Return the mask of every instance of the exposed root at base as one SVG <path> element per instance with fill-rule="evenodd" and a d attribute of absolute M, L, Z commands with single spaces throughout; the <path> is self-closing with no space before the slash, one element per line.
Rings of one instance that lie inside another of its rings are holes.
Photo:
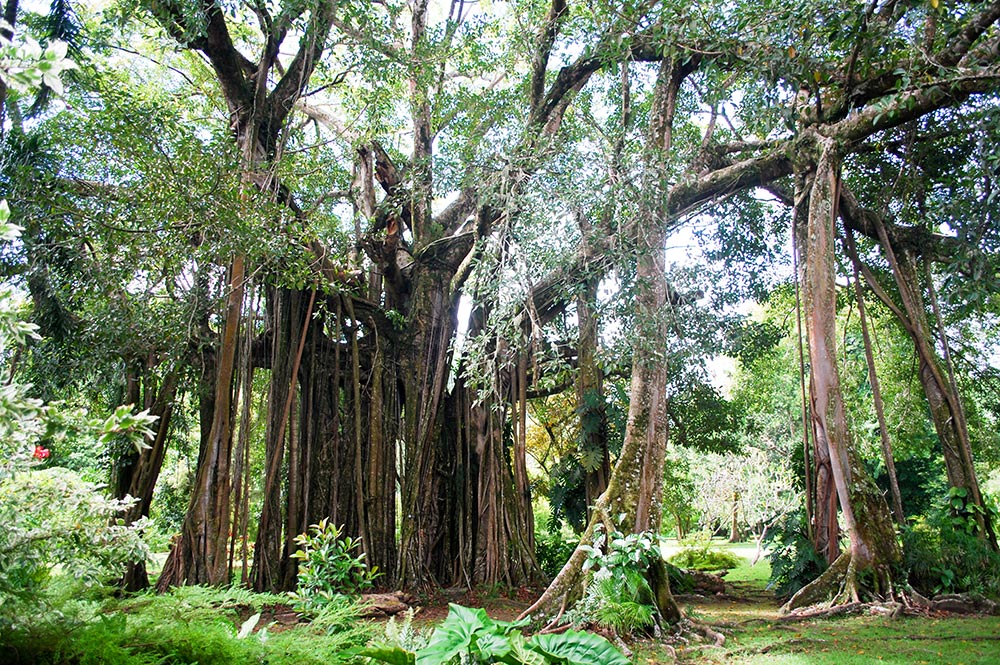
<path fill-rule="evenodd" d="M 827 570 L 822 573 L 818 578 L 795 593 L 780 610 L 786 614 L 802 608 L 817 606 L 824 608 L 857 605 L 869 600 L 889 602 L 897 601 L 893 576 L 888 566 L 857 561 L 849 550 L 842 553 Z M 863 586 L 859 578 L 863 570 L 870 574 L 870 586 Z"/>
<path fill-rule="evenodd" d="M 995 616 L 1000 615 L 1000 605 L 977 594 L 949 594 L 939 595 L 930 600 L 924 597 L 913 589 L 906 589 L 895 594 L 892 600 L 867 602 L 852 602 L 837 605 L 826 603 L 797 608 L 776 619 L 776 623 L 786 623 L 827 617 L 850 615 L 874 615 L 896 618 L 903 616 L 928 616 L 942 613 Z"/>

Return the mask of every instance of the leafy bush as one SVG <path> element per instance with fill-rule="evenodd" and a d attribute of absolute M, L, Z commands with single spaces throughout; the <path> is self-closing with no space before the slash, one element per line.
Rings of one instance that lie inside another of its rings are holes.
<path fill-rule="evenodd" d="M 132 501 L 109 500 L 100 486 L 84 481 L 73 471 L 59 467 L 39 468 L 51 464 L 51 442 L 74 441 L 76 437 L 102 438 L 121 435 L 139 447 L 151 420 L 146 413 L 132 413 L 130 407 L 121 407 L 103 422 L 87 417 L 85 413 L 43 403 L 27 396 L 27 389 L 9 376 L 0 384 L 0 525 L 0 634 L 16 628 L 21 622 L 33 621 L 49 600 L 48 593 L 55 572 L 77 586 L 91 586 L 121 573 L 126 562 L 143 560 L 149 553 L 140 536 L 144 521 L 126 527 L 115 519 Z M 19 320 L 10 291 L 0 289 L 0 359 L 10 346 L 20 345 L 36 335 L 34 326 Z M 17 228 L 7 224 L 7 210 L 5 205 L 0 206 L 0 237 L 17 237 Z"/>
<path fill-rule="evenodd" d="M 451 604 L 447 618 L 435 630 L 426 646 L 414 652 L 398 646 L 374 646 L 360 652 L 373 660 L 398 665 L 441 665 L 470 662 L 485 663 L 506 663 L 510 665 L 626 665 L 630 662 L 605 638 L 588 632 L 568 631 L 562 634 L 536 635 L 527 640 L 519 630 L 527 621 L 510 622 L 494 621 L 481 609 L 473 609 Z"/>
<path fill-rule="evenodd" d="M 587 587 L 583 597 L 567 615 L 567 619 L 577 625 L 594 624 L 623 635 L 653 626 L 657 611 L 653 601 L 653 592 L 645 576 L 651 566 L 661 560 L 661 555 L 657 542 L 650 533 L 632 534 L 627 536 L 614 531 L 608 537 L 597 528 L 593 546 L 587 546 L 588 557 L 584 563 L 584 570 L 594 570 L 591 582 Z"/>
<path fill-rule="evenodd" d="M 120 573 L 126 562 L 146 559 L 148 551 L 140 536 L 141 521 L 127 527 L 114 519 L 131 501 L 108 500 L 96 485 L 81 480 L 75 472 L 59 468 L 24 471 L 0 481 L 0 522 L 5 526 L 0 532 L 0 624 L 24 620 L 25 604 L 44 603 L 47 586 L 57 565 L 62 575 L 82 585 L 94 585 Z"/>
<path fill-rule="evenodd" d="M 569 559 L 579 542 L 579 538 L 567 538 L 560 532 L 552 532 L 545 530 L 536 532 L 535 545 L 536 560 L 543 571 L 550 577 L 556 576 Z"/>
<path fill-rule="evenodd" d="M 681 541 L 683 548 L 668 559 L 671 563 L 682 568 L 704 571 L 711 571 L 728 570 L 740 566 L 741 558 L 734 553 L 712 546 L 711 534 L 703 532 Z"/>
<path fill-rule="evenodd" d="M 341 535 L 341 529 L 325 520 L 310 526 L 308 532 L 296 536 L 295 541 L 301 548 L 291 556 L 299 560 L 297 592 L 291 594 L 300 609 L 309 610 L 319 609 L 333 602 L 339 602 L 340 595 L 357 595 L 370 588 L 378 573 L 377 569 L 369 569 L 364 561 L 365 555 L 355 553 L 360 546 L 360 540 Z"/>
<path fill-rule="evenodd" d="M 826 560 L 816 552 L 805 527 L 806 521 L 804 510 L 799 509 L 787 513 L 779 519 L 763 541 L 767 545 L 771 571 L 771 576 L 767 587 L 773 590 L 778 598 L 787 598 L 818 577 L 827 567 Z"/>
<path fill-rule="evenodd" d="M 927 515 L 916 518 L 903 532 L 904 564 L 908 571 L 910 584 L 919 591 L 926 594 L 975 592 L 994 597 L 1000 597 L 1000 557 L 977 532 L 978 527 L 973 510 L 975 506 L 967 503 L 964 488 L 950 488 L 948 492 Z"/>

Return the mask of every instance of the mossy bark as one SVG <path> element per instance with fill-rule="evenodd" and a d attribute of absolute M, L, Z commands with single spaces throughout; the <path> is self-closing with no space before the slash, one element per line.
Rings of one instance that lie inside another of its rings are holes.
<path fill-rule="evenodd" d="M 815 583 L 806 587 L 790 600 L 785 609 L 792 609 L 827 593 L 837 602 L 856 597 L 861 593 L 858 574 L 863 571 L 873 573 L 873 581 L 864 591 L 878 593 L 891 590 L 896 566 L 902 557 L 885 499 L 856 455 L 847 423 L 837 363 L 836 334 L 836 270 L 834 248 L 835 239 L 836 203 L 839 197 L 839 158 L 834 140 L 817 136 L 818 155 L 814 180 L 810 193 L 808 227 L 804 256 L 804 298 L 810 355 L 811 377 L 811 413 L 818 446 L 825 446 L 829 453 L 832 473 L 842 511 L 842 518 L 850 539 L 850 546 Z"/>

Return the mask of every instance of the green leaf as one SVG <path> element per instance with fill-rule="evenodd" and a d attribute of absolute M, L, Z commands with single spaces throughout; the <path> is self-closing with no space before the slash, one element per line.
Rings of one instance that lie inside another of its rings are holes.
<path fill-rule="evenodd" d="M 502 658 L 511 652 L 512 646 L 509 640 L 504 636 L 493 633 L 486 633 L 478 636 L 475 645 L 479 658 L 488 662 Z"/>
<path fill-rule="evenodd" d="M 629 665 L 629 660 L 607 640 L 600 636 L 590 633 L 578 631 L 568 631 L 562 634 L 544 634 L 536 635 L 530 640 L 529 645 L 532 649 L 568 665 Z"/>
<path fill-rule="evenodd" d="M 472 644 L 474 634 L 480 630 L 493 630 L 494 623 L 481 608 L 476 610 L 449 603 L 449 613 L 445 620 L 432 634 L 429 644 L 416 653 L 416 663 L 423 665 L 438 665 L 449 662 L 459 654 L 468 652 Z"/>
<path fill-rule="evenodd" d="M 415 665 L 416 661 L 416 655 L 412 652 L 399 647 L 376 646 L 363 649 L 359 655 L 393 665 Z"/>

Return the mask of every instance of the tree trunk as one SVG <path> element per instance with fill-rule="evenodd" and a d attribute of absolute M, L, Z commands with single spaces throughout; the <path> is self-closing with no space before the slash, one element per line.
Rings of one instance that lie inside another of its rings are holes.
<path fill-rule="evenodd" d="M 370 375 L 365 384 L 369 389 L 364 429 L 367 439 L 363 443 L 366 482 L 365 489 L 366 551 L 368 564 L 382 573 L 377 583 L 390 587 L 394 582 L 398 562 L 396 540 L 396 492 L 397 486 L 396 449 L 400 420 L 397 378 L 391 343 L 381 338 L 373 324 L 370 329 L 375 331 Z"/>
<path fill-rule="evenodd" d="M 157 584 L 157 590 L 165 591 L 171 586 L 186 584 L 220 585 L 228 582 L 228 565 L 227 550 L 230 514 L 230 462 L 232 446 L 232 392 L 238 334 L 242 309 L 245 280 L 245 258 L 238 254 L 231 262 L 226 311 L 222 340 L 218 355 L 212 423 L 209 435 L 200 450 L 195 481 L 180 537 L 171 550 Z"/>
<path fill-rule="evenodd" d="M 591 508 L 607 487 L 611 469 L 608 447 L 608 426 L 603 381 L 603 372 L 597 359 L 598 323 L 594 310 L 597 300 L 598 279 L 591 278 L 587 282 L 583 293 L 577 298 L 578 336 L 577 356 L 578 366 L 576 389 L 580 427 L 579 449 L 584 462 L 585 478 L 585 493 L 588 519 L 591 512 Z"/>
<path fill-rule="evenodd" d="M 829 453 L 832 473 L 851 546 L 819 578 L 796 593 L 785 607 L 791 609 L 831 596 L 838 602 L 857 601 L 862 590 L 858 572 L 872 571 L 875 593 L 892 593 L 893 569 L 901 557 L 888 506 L 855 453 L 847 425 L 836 354 L 836 265 L 834 252 L 836 203 L 839 199 L 839 158 L 834 140 L 816 137 L 821 150 L 809 199 L 807 242 L 804 247 L 804 297 L 811 366 L 811 411 L 818 448 L 826 448 Z"/>
<path fill-rule="evenodd" d="M 740 538 L 740 533 L 738 525 L 739 511 L 739 503 L 740 495 L 738 490 L 733 492 L 731 515 L 731 526 L 729 538 L 729 542 L 734 543 L 739 542 Z"/>
<path fill-rule="evenodd" d="M 450 368 L 450 343 L 456 327 L 457 303 L 448 295 L 450 274 L 418 266 L 420 273 L 415 280 L 407 332 L 399 351 L 404 403 L 404 427 L 403 476 L 401 480 L 402 521 L 400 527 L 400 563 L 398 578 L 400 584 L 409 587 L 426 587 L 449 582 L 451 565 L 460 555 L 448 545 L 449 515 L 444 511 L 449 499 L 448 479 L 453 478 L 455 451 L 444 444 L 441 437 L 441 420 L 447 379 Z"/>
<path fill-rule="evenodd" d="M 148 386 L 150 378 L 146 377 L 146 394 L 143 406 L 149 411 L 149 415 L 157 417 L 155 434 L 144 442 L 148 446 L 132 458 L 128 464 L 119 470 L 116 494 L 116 498 L 132 497 L 138 500 L 128 509 L 123 517 L 125 524 L 130 524 L 143 517 L 148 517 L 154 490 L 166 454 L 167 440 L 177 387 L 177 374 L 169 371 L 157 389 Z M 130 562 L 120 583 L 126 591 L 139 591 L 150 586 L 144 562 Z"/>
<path fill-rule="evenodd" d="M 491 381 L 494 390 L 490 396 L 478 395 L 459 377 L 452 395 L 467 406 L 462 413 L 468 420 L 467 430 L 472 453 L 468 475 L 474 500 L 469 506 L 471 514 L 469 534 L 474 544 L 471 577 L 464 571 L 464 579 L 474 584 L 517 587 L 540 582 L 541 573 L 535 557 L 532 534 L 533 518 L 528 491 L 523 447 L 514 436 L 524 437 L 521 405 L 525 400 L 526 357 L 524 353 L 512 353 L 503 338 L 495 338 L 490 354 L 501 359 L 499 366 L 485 367 L 480 372 L 494 372 Z M 483 332 L 488 314 L 481 308 L 473 310 L 469 334 L 474 337 Z M 498 399 L 511 395 L 508 405 L 499 404 Z M 519 456 L 522 469 L 517 468 Z"/>
<path fill-rule="evenodd" d="M 812 468 L 806 466 L 805 472 L 807 476 L 806 487 L 812 491 L 807 493 L 807 513 L 811 518 L 809 529 L 815 551 L 830 565 L 840 556 L 838 510 L 838 502 L 831 464 L 829 448 L 825 443 L 820 441 L 816 428 L 816 422 L 810 412 L 814 405 L 808 404 L 803 407 L 803 417 L 809 420 L 803 423 L 805 448 L 804 457 L 812 459 Z M 797 175 L 794 214 L 794 228 L 797 256 L 803 257 L 810 242 L 809 223 L 809 192 L 815 180 L 815 173 Z M 799 258 L 797 265 L 799 271 L 798 280 L 804 291 L 807 269 L 804 262 Z M 812 373 L 809 375 L 809 393 L 814 394 Z M 812 455 L 808 454 L 810 431 L 812 435 Z M 806 345 L 810 343 L 809 326 L 806 326 Z"/>

